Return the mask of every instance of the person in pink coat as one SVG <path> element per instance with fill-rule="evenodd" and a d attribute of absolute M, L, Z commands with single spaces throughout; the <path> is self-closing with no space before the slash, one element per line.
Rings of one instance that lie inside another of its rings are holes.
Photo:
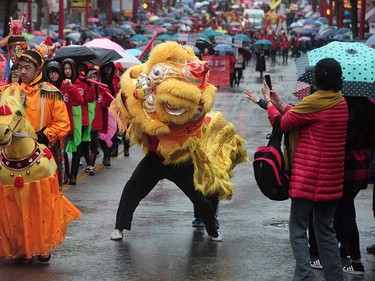
<path fill-rule="evenodd" d="M 291 199 L 290 222 L 289 220 L 290 241 L 296 261 L 296 265 L 293 280 L 312 280 L 307 233 L 311 212 L 313 216 L 313 221 L 321 261 L 326 280 L 337 281 L 343 280 L 343 272 L 336 234 L 333 224 L 333 220 L 338 202 L 343 196 L 343 186 L 346 130 L 348 121 L 348 111 L 347 104 L 341 93 L 342 85 L 342 70 L 340 64 L 332 58 L 326 58 L 319 61 L 310 71 L 314 71 L 314 93 L 306 97 L 297 105 L 293 106 L 282 101 L 276 93 L 268 88 L 267 84 L 263 81 L 262 92 L 266 103 L 268 115 L 271 124 L 274 124 L 276 118 L 281 115 L 280 128 L 280 133 L 288 133 L 292 160 L 289 193 Z M 246 89 L 245 93 L 250 97 L 253 93 Z"/>
<path fill-rule="evenodd" d="M 88 174 L 92 176 L 96 174 L 95 167 L 96 160 L 98 153 L 99 141 L 98 137 L 100 132 L 106 133 L 108 128 L 108 109 L 113 99 L 110 90 L 106 87 L 94 85 L 95 93 L 95 116 L 92 123 L 91 135 L 90 148 L 90 158 L 91 162 L 89 166 Z M 98 81 L 100 80 L 99 75 L 99 71 L 95 69 L 89 69 L 86 75 L 87 78 L 91 80 Z"/>

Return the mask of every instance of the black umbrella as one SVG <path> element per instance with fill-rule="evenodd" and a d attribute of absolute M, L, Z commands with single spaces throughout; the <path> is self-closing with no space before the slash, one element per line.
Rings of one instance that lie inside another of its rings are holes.
<path fill-rule="evenodd" d="M 64 59 L 69 58 L 75 61 L 76 63 L 88 61 L 92 60 L 97 59 L 97 56 L 95 52 L 87 47 L 79 45 L 67 45 L 69 46 L 64 46 L 56 50 L 55 56 L 52 58 L 55 60 L 62 62 Z"/>
<path fill-rule="evenodd" d="M 101 66 L 105 65 L 109 63 L 122 58 L 122 56 L 116 51 L 111 49 L 107 49 L 98 47 L 88 47 L 96 54 L 96 58 L 92 60 L 90 60 L 90 62 L 96 65 Z"/>
<path fill-rule="evenodd" d="M 196 44 L 194 45 L 201 51 L 199 52 L 203 53 L 205 48 L 210 49 L 212 48 L 212 43 L 204 39 L 203 39 L 200 38 L 196 40 Z"/>

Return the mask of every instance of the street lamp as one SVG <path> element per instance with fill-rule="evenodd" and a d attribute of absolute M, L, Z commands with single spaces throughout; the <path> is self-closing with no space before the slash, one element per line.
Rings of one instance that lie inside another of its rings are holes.
<path fill-rule="evenodd" d="M 147 1 L 144 1 L 142 5 L 142 7 L 145 11 L 146 10 L 148 9 L 148 5 Z"/>

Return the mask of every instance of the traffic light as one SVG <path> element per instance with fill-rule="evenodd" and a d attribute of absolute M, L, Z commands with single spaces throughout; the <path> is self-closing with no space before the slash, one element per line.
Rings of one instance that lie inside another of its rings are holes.
<path fill-rule="evenodd" d="M 146 10 L 148 9 L 148 2 L 146 1 L 144 1 L 142 5 L 143 9 Z"/>

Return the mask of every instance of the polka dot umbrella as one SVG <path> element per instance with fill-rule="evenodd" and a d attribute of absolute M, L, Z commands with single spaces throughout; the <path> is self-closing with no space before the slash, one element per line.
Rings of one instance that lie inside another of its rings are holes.
<path fill-rule="evenodd" d="M 335 58 L 341 65 L 343 73 L 343 85 L 342 94 L 348 96 L 357 96 L 375 98 L 375 49 L 368 47 L 366 44 L 357 42 L 340 42 L 336 41 L 319 48 L 314 49 L 304 54 L 296 59 L 297 75 L 298 79 L 294 95 L 300 99 L 309 94 L 309 90 L 303 90 L 303 83 L 306 88 L 310 88 L 313 84 L 312 78 L 314 73 L 311 71 L 306 71 L 306 67 L 315 65 L 320 60 L 324 58 Z"/>

